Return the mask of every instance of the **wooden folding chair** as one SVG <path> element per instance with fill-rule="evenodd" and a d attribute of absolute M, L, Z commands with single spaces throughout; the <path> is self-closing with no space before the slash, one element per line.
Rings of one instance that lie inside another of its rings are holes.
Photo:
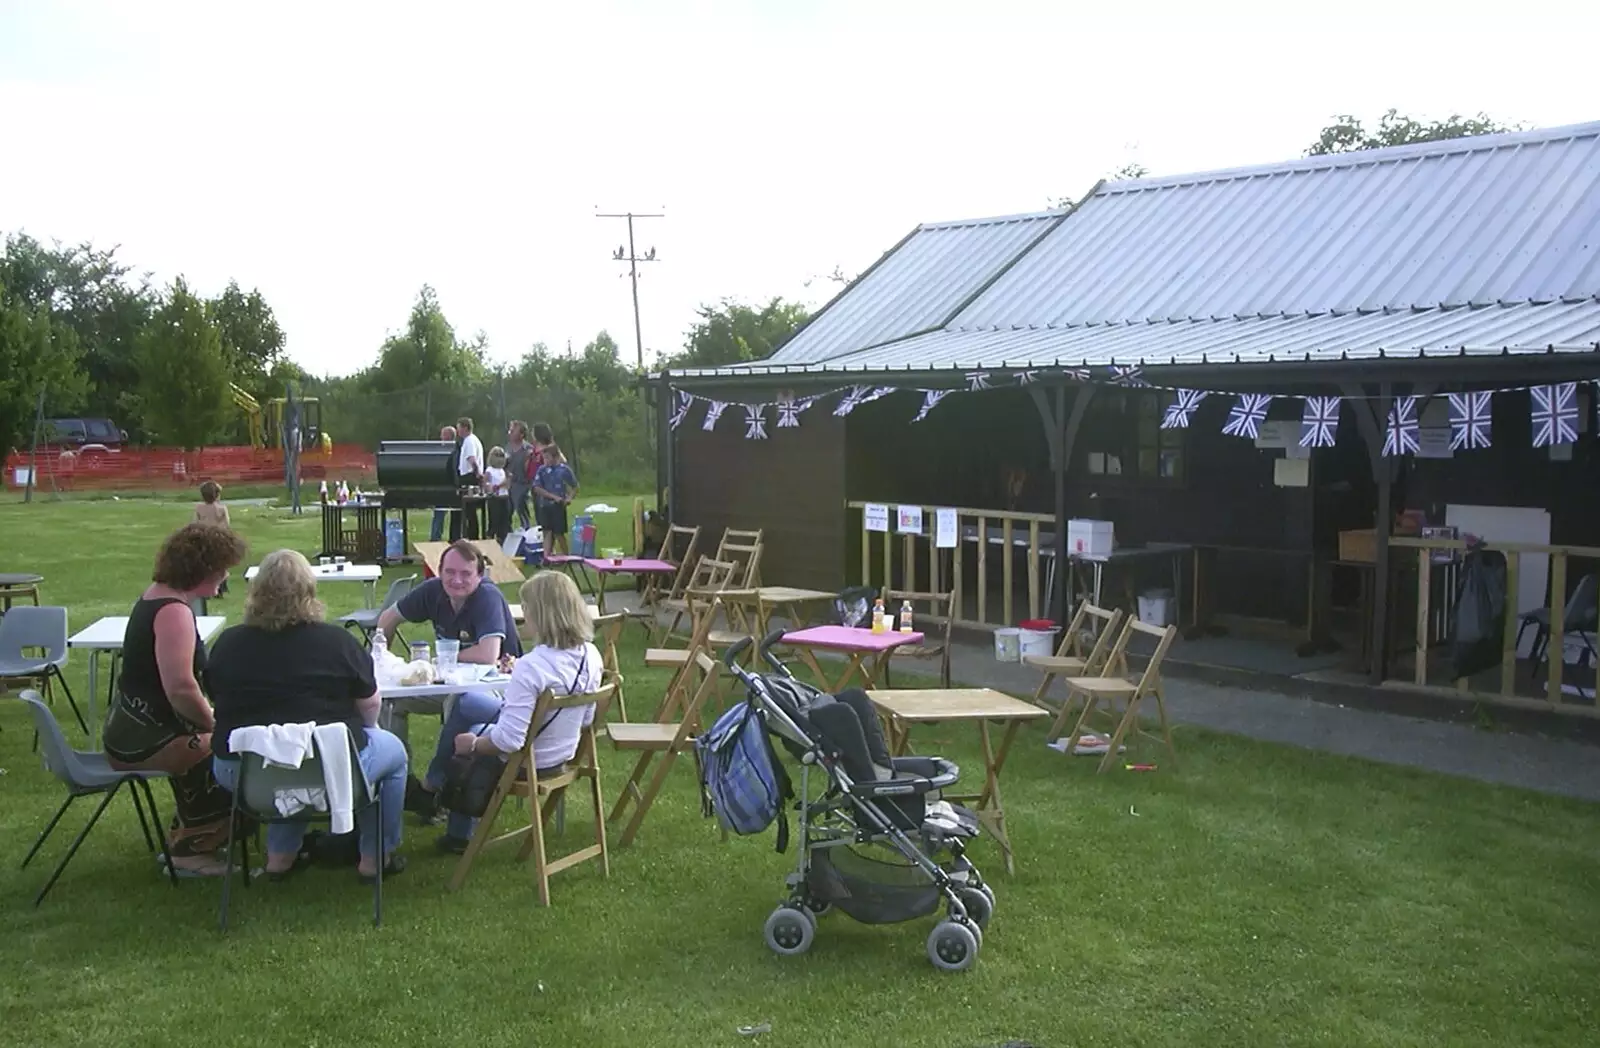
<path fill-rule="evenodd" d="M 627 709 L 623 690 L 624 678 L 620 671 L 617 643 L 628 616 L 624 611 L 594 618 L 593 625 L 595 642 L 602 654 L 604 665 L 602 683 L 612 684 L 615 689 L 615 700 L 621 720 L 628 721 Z"/>
<path fill-rule="evenodd" d="M 883 590 L 886 612 L 897 615 L 903 602 L 910 601 L 913 607 L 914 623 L 924 615 L 930 616 L 922 621 L 927 628 L 922 628 L 925 638 L 922 644 L 900 646 L 891 650 L 883 666 L 885 687 L 892 687 L 890 680 L 891 665 L 895 658 L 939 659 L 941 687 L 951 688 L 951 673 L 950 668 L 952 623 L 959 605 L 959 583 L 949 593 L 938 593 L 892 590 Z M 942 618 L 942 629 L 937 628 L 937 621 Z"/>
<path fill-rule="evenodd" d="M 663 606 L 674 613 L 671 621 L 664 631 L 663 642 L 669 641 L 685 616 L 690 616 L 692 631 L 691 595 L 714 593 L 733 587 L 732 582 L 739 567 L 735 562 L 712 557 L 701 557 L 681 597 L 662 601 Z"/>
<path fill-rule="evenodd" d="M 1124 613 L 1121 609 L 1104 609 L 1085 600 L 1079 605 L 1053 656 L 1027 655 L 1022 658 L 1023 664 L 1045 671 L 1033 698 L 1034 703 L 1049 708 L 1046 693 L 1057 676 L 1096 676 L 1108 672 L 1116 676 L 1127 673 L 1125 661 L 1108 666 L 1107 657 L 1118 636 Z M 1084 633 L 1094 632 L 1094 644 L 1086 647 L 1083 642 Z"/>
<path fill-rule="evenodd" d="M 1072 754 L 1099 704 L 1105 703 L 1104 714 L 1114 725 L 1107 750 L 1097 770 L 1102 773 L 1112 766 L 1126 737 L 1131 732 L 1153 738 L 1157 737 L 1143 727 L 1139 710 L 1142 700 L 1148 696 L 1155 700 L 1163 739 L 1174 763 L 1176 755 L 1165 705 L 1160 666 L 1177 633 L 1177 626 L 1159 628 L 1146 624 L 1130 615 L 1107 663 L 1110 667 L 1125 659 L 1128 645 L 1135 632 L 1158 638 L 1156 647 L 1142 673 L 1135 679 L 1112 675 L 1068 678 L 1069 698 L 1052 727 L 1049 738 L 1057 738 L 1070 708 L 1073 693 L 1081 693 L 1085 698 L 1085 705 L 1066 743 L 1065 753 Z M 1119 717 L 1116 707 L 1118 702 L 1124 704 Z"/>
<path fill-rule="evenodd" d="M 660 559 L 676 565 L 677 571 L 665 593 L 660 595 L 661 600 L 682 599 L 697 566 L 696 551 L 700 533 L 699 526 L 670 525 L 662 546 Z M 683 545 L 681 553 L 676 549 L 675 538 L 683 538 Z"/>
<path fill-rule="evenodd" d="M 693 666 L 701 673 L 701 679 L 678 722 L 660 721 L 648 724 L 613 724 L 610 729 L 611 742 L 617 749 L 640 751 L 640 756 L 610 815 L 612 821 L 619 819 L 633 803 L 634 811 L 618 842 L 618 847 L 625 847 L 632 842 L 645 816 L 658 794 L 677 756 L 692 749 L 700 710 L 707 698 L 716 691 L 720 664 L 702 651 L 696 651 Z M 662 759 L 648 785 L 641 788 L 645 774 L 658 754 Z"/>
<path fill-rule="evenodd" d="M 713 597 L 703 614 L 695 621 L 688 649 L 651 648 L 646 650 L 644 660 L 648 668 L 672 668 L 674 672 L 652 719 L 657 722 L 670 719 L 682 700 L 686 700 L 692 687 L 692 674 L 696 654 L 708 653 L 708 638 L 717 612 L 721 605 L 720 598 Z"/>
<path fill-rule="evenodd" d="M 578 747 L 573 759 L 559 768 L 536 774 L 534 751 L 536 732 L 529 730 L 524 748 L 510 756 L 494 792 L 468 846 L 456 866 L 447 887 L 453 891 L 461 889 L 475 859 L 486 845 L 518 837 L 526 837 L 517 857 L 521 862 L 533 857 L 533 870 L 541 905 L 550 906 L 549 878 L 554 874 L 589 859 L 599 858 L 604 876 L 609 877 L 609 858 L 594 725 L 603 719 L 615 687 L 608 684 L 591 693 L 556 697 L 549 689 L 539 697 L 530 723 L 537 725 L 561 710 L 595 704 L 594 719 L 581 729 Z M 548 858 L 543 827 L 567 789 L 587 779 L 594 809 L 594 843 L 556 859 Z M 527 799 L 528 825 L 495 836 L 494 822 L 509 795 Z"/>

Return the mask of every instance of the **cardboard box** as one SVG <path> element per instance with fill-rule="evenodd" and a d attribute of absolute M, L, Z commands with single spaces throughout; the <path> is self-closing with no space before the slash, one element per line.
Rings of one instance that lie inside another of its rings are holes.
<path fill-rule="evenodd" d="M 1114 549 L 1114 522 L 1088 519 L 1072 519 L 1068 521 L 1067 550 L 1069 556 L 1090 559 L 1105 559 L 1110 557 Z"/>
<path fill-rule="evenodd" d="M 1357 529 L 1339 532 L 1339 557 L 1341 561 L 1361 563 L 1373 563 L 1376 559 L 1376 529 Z"/>
<path fill-rule="evenodd" d="M 488 564 L 487 578 L 495 584 L 519 584 L 525 579 L 522 570 L 513 559 L 506 555 L 500 546 L 491 539 L 474 540 L 471 544 L 483 554 Z M 438 573 L 440 559 L 450 544 L 446 542 L 414 542 L 414 547 L 423 560 L 426 577 L 435 577 Z"/>

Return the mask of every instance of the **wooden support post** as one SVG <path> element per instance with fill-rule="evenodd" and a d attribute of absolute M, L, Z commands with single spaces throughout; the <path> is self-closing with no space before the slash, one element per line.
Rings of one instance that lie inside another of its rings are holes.
<path fill-rule="evenodd" d="M 867 530 L 865 516 L 866 510 L 862 509 L 863 517 L 861 535 L 861 585 L 866 586 L 871 586 L 871 532 Z"/>
<path fill-rule="evenodd" d="M 1066 484 L 1076 438 L 1096 388 L 1086 384 L 1077 388 L 1069 415 L 1067 404 L 1067 387 L 1062 383 L 1054 388 L 1053 409 L 1043 388 L 1029 387 L 1045 428 L 1054 482 L 1055 583 L 1051 593 L 1047 595 L 1050 605 L 1050 618 L 1063 625 L 1068 619 L 1067 587 L 1072 583 L 1067 553 L 1067 515 Z"/>
<path fill-rule="evenodd" d="M 1375 554 L 1370 645 L 1369 683 L 1380 685 L 1385 677 L 1387 648 L 1387 619 L 1389 588 L 1390 537 L 1393 515 L 1391 502 L 1392 474 L 1391 462 L 1382 455 L 1387 424 L 1393 401 L 1391 383 L 1379 382 L 1379 396 L 1375 405 L 1365 401 L 1366 391 L 1359 383 L 1347 383 L 1340 388 L 1350 402 L 1367 445 L 1378 497 L 1375 524 Z"/>
<path fill-rule="evenodd" d="M 902 588 L 907 591 L 917 591 L 917 581 L 915 549 L 916 536 L 909 533 L 903 536 L 902 549 Z"/>
<path fill-rule="evenodd" d="M 1003 611 L 1000 623 L 1005 626 L 1014 625 L 1013 569 L 1014 564 L 1013 529 L 1013 518 L 1004 515 L 1001 520 L 1003 587 Z"/>
<path fill-rule="evenodd" d="M 890 588 L 894 586 L 893 565 L 893 522 L 891 521 L 887 529 L 883 534 L 883 581 L 880 590 Z"/>
<path fill-rule="evenodd" d="M 1521 555 L 1515 552 L 1506 553 L 1507 559 L 1505 609 L 1500 676 L 1500 696 L 1511 697 L 1514 693 L 1517 656 L 1517 637 L 1519 626 L 1519 617 L 1517 609 Z"/>
<path fill-rule="evenodd" d="M 1038 520 L 1031 520 L 1029 524 L 1028 570 L 1029 574 L 1029 618 L 1038 619 L 1040 611 L 1040 582 L 1039 575 L 1040 555 L 1039 546 L 1040 528 Z"/>
<path fill-rule="evenodd" d="M 1426 685 L 1431 626 L 1429 608 L 1431 589 L 1431 550 L 1425 547 L 1418 549 L 1419 558 L 1416 624 L 1416 664 L 1414 670 L 1414 682 L 1418 685 Z"/>
<path fill-rule="evenodd" d="M 961 516 L 958 512 L 956 518 L 956 544 L 952 552 L 952 590 L 960 590 L 963 577 L 963 550 L 964 546 L 963 527 Z M 958 620 L 962 618 L 962 609 L 952 606 L 951 615 Z"/>
<path fill-rule="evenodd" d="M 1553 707 L 1562 703 L 1562 685 L 1564 626 L 1564 611 L 1566 600 L 1566 552 L 1553 550 L 1550 556 L 1550 581 L 1549 632 L 1545 650 L 1548 663 L 1547 700 Z M 1515 605 L 1508 603 L 1505 610 L 1509 619 L 1514 613 Z"/>
<path fill-rule="evenodd" d="M 977 619 L 980 624 L 987 624 L 986 610 L 987 602 L 987 548 L 989 544 L 987 538 L 987 518 L 979 515 L 978 520 L 977 545 Z"/>

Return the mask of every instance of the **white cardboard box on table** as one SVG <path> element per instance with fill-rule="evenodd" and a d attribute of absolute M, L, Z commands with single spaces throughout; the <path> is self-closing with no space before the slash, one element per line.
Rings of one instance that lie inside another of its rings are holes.
<path fill-rule="evenodd" d="M 1114 546 L 1114 524 L 1110 521 L 1083 519 L 1070 519 L 1068 523 L 1067 551 L 1069 556 L 1090 559 L 1105 559 L 1111 556 Z"/>

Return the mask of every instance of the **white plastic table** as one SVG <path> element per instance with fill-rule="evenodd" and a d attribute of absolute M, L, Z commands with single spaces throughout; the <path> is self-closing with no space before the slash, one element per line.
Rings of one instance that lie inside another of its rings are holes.
<path fill-rule="evenodd" d="M 89 657 L 88 679 L 89 683 L 88 716 L 91 744 L 98 738 L 101 726 L 97 708 L 99 659 L 102 652 L 121 652 L 129 619 L 128 615 L 101 618 L 68 639 L 68 647 L 87 650 Z M 208 642 L 226 625 L 226 616 L 206 616 L 197 617 L 197 628 L 202 642 Z"/>
<path fill-rule="evenodd" d="M 365 603 L 364 607 L 370 609 L 376 606 L 376 584 L 382 577 L 382 569 L 377 565 L 362 565 L 345 563 L 341 572 L 338 565 L 313 565 L 312 570 L 319 585 L 330 582 L 359 582 L 364 584 Z M 259 566 L 252 566 L 245 573 L 246 582 L 253 580 L 259 572 Z"/>

